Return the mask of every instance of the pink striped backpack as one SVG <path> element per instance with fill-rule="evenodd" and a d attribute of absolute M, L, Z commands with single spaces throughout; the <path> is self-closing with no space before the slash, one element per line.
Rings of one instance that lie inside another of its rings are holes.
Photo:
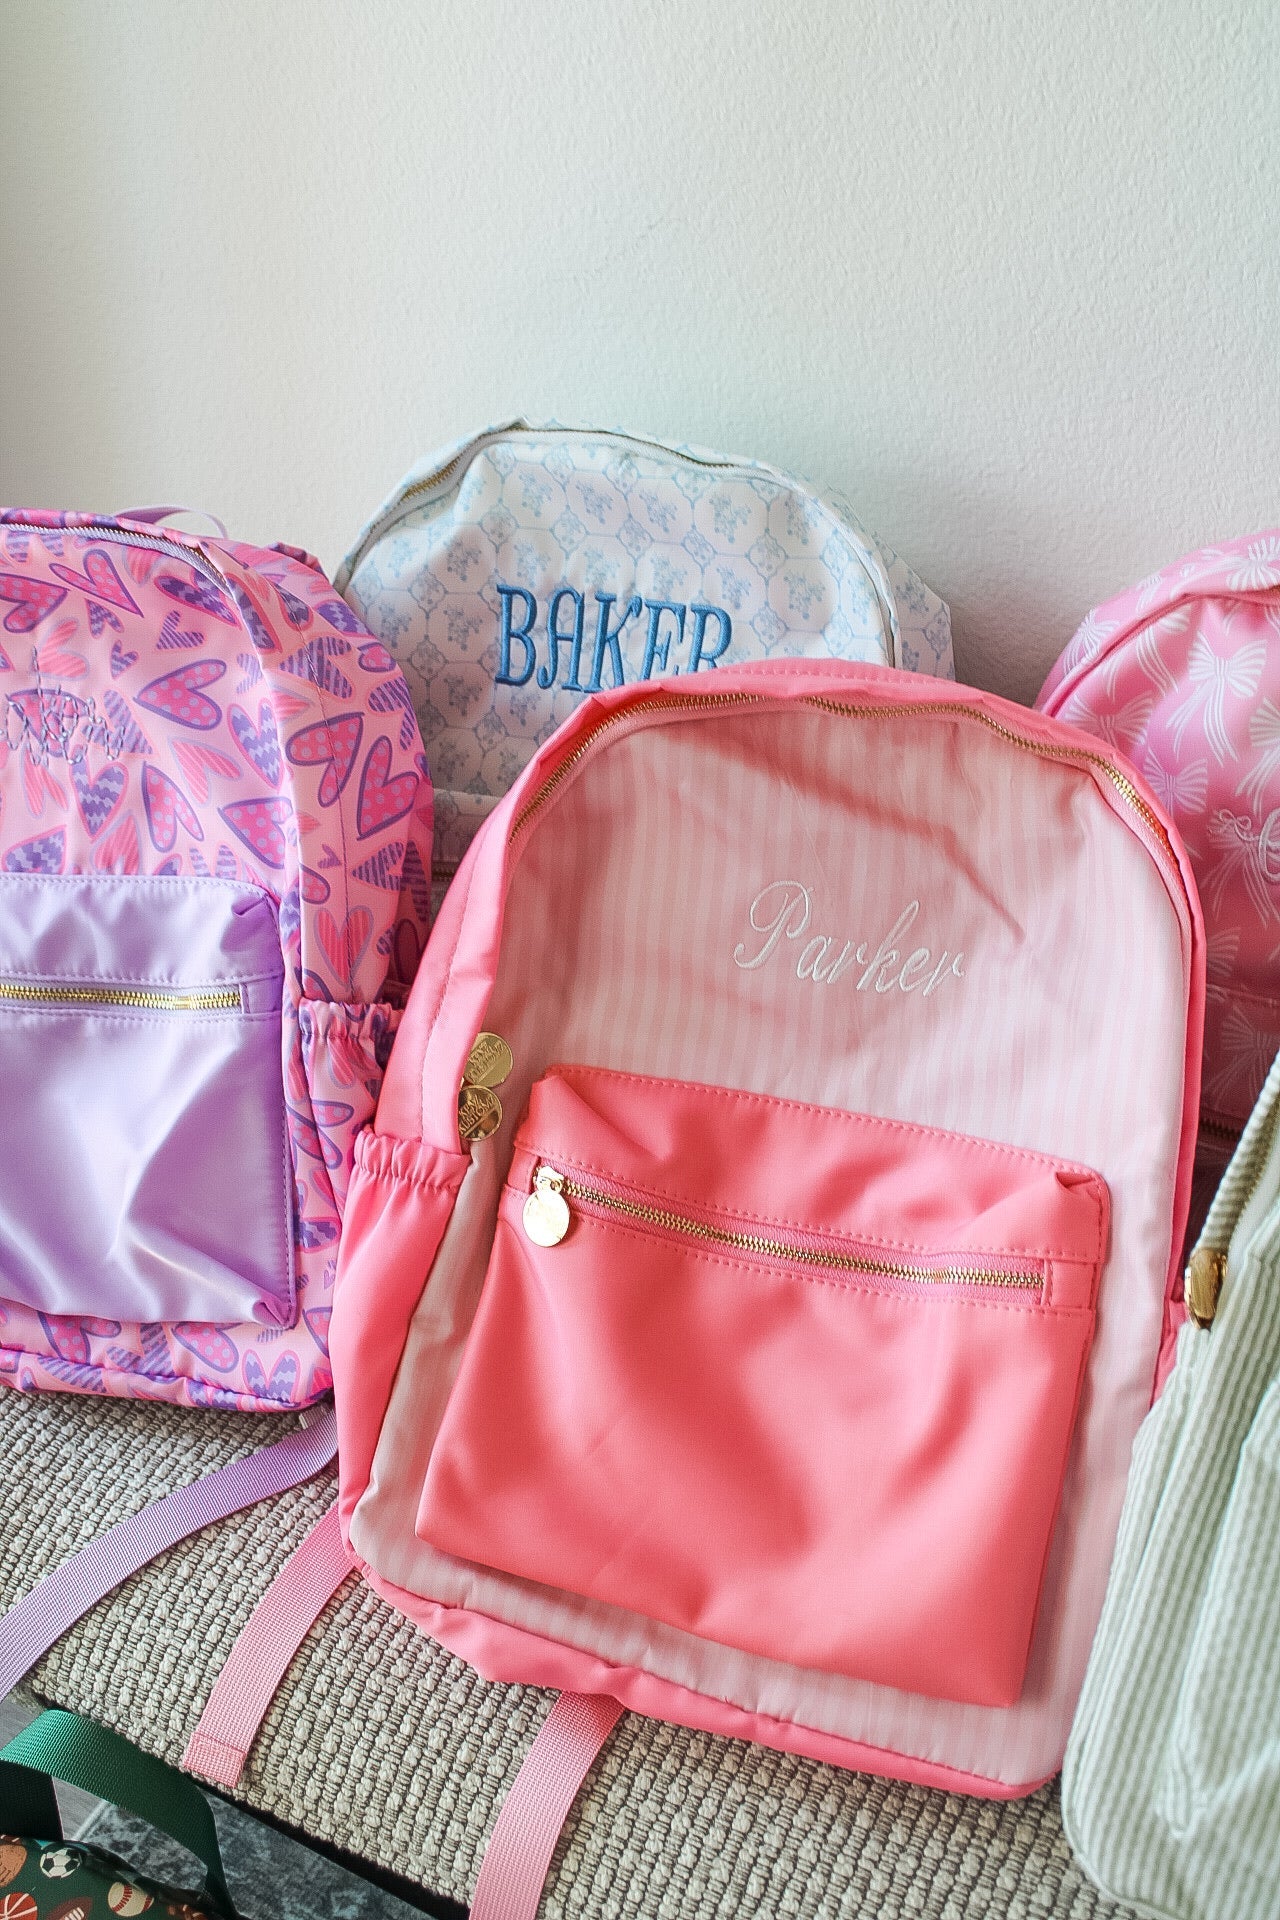
<path fill-rule="evenodd" d="M 476 839 L 436 925 L 349 1193 L 333 1332 L 345 1538 L 375 1589 L 487 1675 L 566 1691 L 486 1860 L 477 1911 L 513 1876 L 533 1888 L 551 1848 L 525 1825 L 540 1772 L 590 1755 L 621 1706 L 852 1766 L 983 1794 L 1023 1793 L 1057 1769 L 1103 1593 L 1133 1437 L 1172 1351 L 1195 1124 L 1203 1011 L 1203 945 L 1194 885 L 1176 831 L 1149 790 L 1097 742 L 990 696 L 877 669 L 810 662 L 722 672 L 714 692 L 637 687 L 595 697 L 541 750 Z"/>
<path fill-rule="evenodd" d="M 1210 1191 L 1254 1105 L 1280 1042 L 1280 572 L 1280 531 L 1270 531 L 1193 553 L 1090 612 L 1048 677 L 1036 705 L 1103 739 L 1139 768 L 1176 823 L 1184 839 L 1200 889 L 1207 925 L 1207 993 L 1200 1139 Z"/>
<path fill-rule="evenodd" d="M 0 517 L 0 1056 L 9 1119 L 0 1164 L 0 1378 L 19 1390 L 60 1389 L 265 1412 L 310 1406 L 331 1392 L 328 1322 L 353 1139 L 370 1117 L 425 934 L 431 834 L 431 788 L 404 677 L 304 553 L 159 532 L 148 521 L 9 510 Z M 292 1482 L 333 1437 L 331 1418 L 275 1461 L 234 1472 L 221 1500 Z M 5 1648 L 13 1617 L 0 1628 L 0 1696 L 15 1677 Z M 24 1617 L 59 1617 L 48 1593 Z"/>
<path fill-rule="evenodd" d="M 230 1784 L 303 1624 L 354 1562 L 381 1595 L 487 1676 L 562 1690 L 492 1833 L 471 1911 L 478 1920 L 532 1915 L 564 1811 L 622 1708 L 933 1786 L 1004 1797 L 1027 1792 L 1058 1768 L 1103 1595 L 1134 1435 L 1173 1356 L 1199 1087 L 1205 963 L 1197 894 L 1176 830 L 1142 781 L 1088 736 L 989 695 L 880 668 L 809 660 L 720 670 L 713 691 L 672 681 L 596 694 L 540 749 L 474 838 L 433 929 L 371 1127 L 359 1136 L 344 1226 L 331 1342 L 340 1437 L 341 1499 L 265 1598 L 212 1694 L 186 1762 Z"/>

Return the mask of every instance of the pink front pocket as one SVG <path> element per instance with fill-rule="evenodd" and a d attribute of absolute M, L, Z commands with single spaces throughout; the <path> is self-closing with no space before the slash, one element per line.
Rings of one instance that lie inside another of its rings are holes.
<path fill-rule="evenodd" d="M 936 1697 L 1007 1706 L 1019 1697 L 1091 1332 L 1108 1222 L 1108 1189 L 1090 1169 L 964 1136 L 741 1092 L 577 1067 L 556 1067 L 534 1087 L 504 1190 L 482 1298 L 430 1461 L 416 1526 L 421 1538 L 457 1557 L 624 1608 L 745 1651 Z"/>

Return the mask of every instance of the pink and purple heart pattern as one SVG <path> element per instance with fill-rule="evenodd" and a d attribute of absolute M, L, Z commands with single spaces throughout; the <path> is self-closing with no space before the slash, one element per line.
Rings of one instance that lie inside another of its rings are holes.
<path fill-rule="evenodd" d="M 84 556 L 82 574 L 67 566 L 52 563 L 50 570 L 54 577 L 69 586 L 80 590 L 90 602 L 103 602 L 140 617 L 142 611 L 121 580 L 110 555 L 100 547 L 89 547 Z"/>
<path fill-rule="evenodd" d="M 271 702 L 263 701 L 259 703 L 256 725 L 242 708 L 234 704 L 229 711 L 229 722 L 232 733 L 246 760 L 274 790 L 279 788 L 282 772 L 280 742 Z"/>
<path fill-rule="evenodd" d="M 338 1235 L 356 1133 L 368 1122 L 411 970 L 426 933 L 431 797 L 416 731 L 405 739 L 408 696 L 399 669 L 303 555 L 216 541 L 188 543 L 166 531 L 164 545 L 190 545 L 189 566 L 161 547 L 113 541 L 114 524 L 85 516 L 0 512 L 0 711 L 8 720 L 8 750 L 0 761 L 0 873 L 143 873 L 234 879 L 261 887 L 276 900 L 286 960 L 290 1144 L 298 1190 L 294 1254 L 300 1315 L 295 1327 L 122 1324 L 89 1316 L 53 1318 L 5 1301 L 0 1310 L 0 1374 L 17 1384 L 258 1411 L 304 1403 L 329 1389 L 327 1334 Z"/>
<path fill-rule="evenodd" d="M 0 573 L 0 601 L 13 603 L 4 620 L 5 631 L 15 634 L 30 633 L 61 605 L 67 594 L 67 588 L 53 585 L 47 581 L 6 573 Z"/>
<path fill-rule="evenodd" d="M 91 839 L 96 839 L 111 818 L 125 791 L 128 777 L 126 768 L 118 761 L 108 761 L 94 780 L 89 778 L 85 758 L 71 761 L 71 775 L 81 816 Z"/>
<path fill-rule="evenodd" d="M 318 766 L 324 770 L 316 796 L 318 803 L 325 808 L 335 805 L 345 788 L 355 762 L 363 734 L 363 716 L 356 711 L 339 715 L 330 721 L 300 729 L 290 737 L 286 749 L 287 758 L 293 766 Z"/>
<path fill-rule="evenodd" d="M 143 799 L 148 829 L 152 843 L 160 853 L 170 853 L 177 842 L 179 827 L 192 839 L 203 840 L 203 829 L 198 814 L 185 794 L 175 781 L 151 764 L 145 764 L 142 770 Z"/>
<path fill-rule="evenodd" d="M 221 592 L 201 578 L 189 579 L 174 575 L 161 575 L 155 582 L 160 591 L 196 611 L 210 616 L 232 627 L 237 625 L 236 617 Z"/>
<path fill-rule="evenodd" d="M 381 735 L 370 749 L 361 775 L 357 811 L 357 835 L 364 840 L 404 818 L 415 807 L 422 778 L 416 769 L 399 773 L 392 773 L 394 755 L 391 740 Z"/>
<path fill-rule="evenodd" d="M 222 725 L 222 708 L 202 690 L 222 679 L 227 670 L 226 661 L 206 658 L 161 676 L 147 684 L 135 696 L 139 705 L 154 713 L 163 715 L 186 727 L 201 731 L 211 731 Z"/>

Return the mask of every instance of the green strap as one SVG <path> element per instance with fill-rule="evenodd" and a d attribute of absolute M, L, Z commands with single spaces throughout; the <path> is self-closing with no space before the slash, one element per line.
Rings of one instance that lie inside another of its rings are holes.
<path fill-rule="evenodd" d="M 193 1782 L 162 1762 L 140 1751 L 119 1735 L 78 1715 L 55 1709 L 44 1713 L 0 1751 L 0 1759 L 40 1770 L 133 1813 L 162 1830 L 197 1856 L 207 1869 L 203 1898 L 228 1920 L 237 1920 L 223 1870 L 212 1814 L 207 1801 Z"/>
<path fill-rule="evenodd" d="M 60 1816 L 52 1782 L 47 1774 L 0 1759 L 0 1831 L 18 1837 L 59 1842 L 63 1837 Z"/>

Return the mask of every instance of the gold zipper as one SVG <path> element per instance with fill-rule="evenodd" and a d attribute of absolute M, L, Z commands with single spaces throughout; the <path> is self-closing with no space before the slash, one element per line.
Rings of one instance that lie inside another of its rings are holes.
<path fill-rule="evenodd" d="M 1184 899 L 1185 887 L 1167 831 L 1129 779 L 1104 756 L 1083 748 L 1054 746 L 1028 738 L 982 712 L 939 702 L 916 702 L 892 706 L 838 701 L 827 696 L 800 696 L 800 703 L 838 716 L 865 719 L 943 715 L 978 722 L 1003 740 L 1033 754 L 1073 765 L 1085 764 L 1098 768 L 1153 835 L 1166 862 L 1176 876 Z M 599 721 L 557 767 L 516 816 L 509 834 L 513 841 L 573 769 L 606 731 L 632 718 L 637 712 L 711 710 L 738 706 L 746 708 L 770 705 L 774 696 L 757 694 L 691 695 L 658 694 Z"/>
<path fill-rule="evenodd" d="M 397 503 L 397 508 L 405 501 L 434 488 L 440 484 L 462 464 L 473 449 L 474 443 L 445 465 L 429 475 L 411 484 L 403 490 Z"/>
<path fill-rule="evenodd" d="M 860 718 L 869 718 L 891 714 L 917 716 L 945 711 L 979 723 L 1007 742 L 1042 757 L 1077 765 L 1083 763 L 1096 767 L 1110 782 L 1156 837 L 1171 864 L 1176 868 L 1177 862 L 1166 829 L 1127 777 L 1104 756 L 1083 748 L 1055 746 L 1031 739 L 1006 726 L 980 710 L 962 709 L 931 702 L 912 703 L 889 708 L 870 704 L 846 703 L 819 696 L 803 697 L 805 703 L 829 712 Z"/>
<path fill-rule="evenodd" d="M 576 765 L 580 762 L 604 733 L 632 717 L 636 709 L 630 708 L 623 712 L 609 715 L 592 727 L 578 744 L 555 769 L 515 818 L 510 831 L 510 839 L 514 840 Z M 656 695 L 645 699 L 638 709 L 643 713 L 659 711 L 713 710 L 736 706 L 750 706 L 764 703 L 767 696 L 726 694 L 722 695 Z"/>
<path fill-rule="evenodd" d="M 114 988 L 95 985 L 86 986 L 52 985 L 0 980 L 0 1000 L 22 1004 L 126 1007 L 162 1012 L 239 1011 L 244 1004 L 239 988 L 175 992 L 153 989 Z"/>
<path fill-rule="evenodd" d="M 921 1284 L 985 1286 L 1042 1290 L 1044 1274 L 1025 1270 L 906 1264 L 871 1256 L 836 1251 L 718 1227 L 668 1209 L 641 1203 L 580 1183 L 545 1164 L 536 1169 L 533 1188 L 525 1205 L 525 1228 L 528 1236 L 541 1246 L 557 1245 L 567 1232 L 572 1218 L 568 1200 L 574 1200 L 713 1245 L 831 1271 L 856 1273 Z"/>

